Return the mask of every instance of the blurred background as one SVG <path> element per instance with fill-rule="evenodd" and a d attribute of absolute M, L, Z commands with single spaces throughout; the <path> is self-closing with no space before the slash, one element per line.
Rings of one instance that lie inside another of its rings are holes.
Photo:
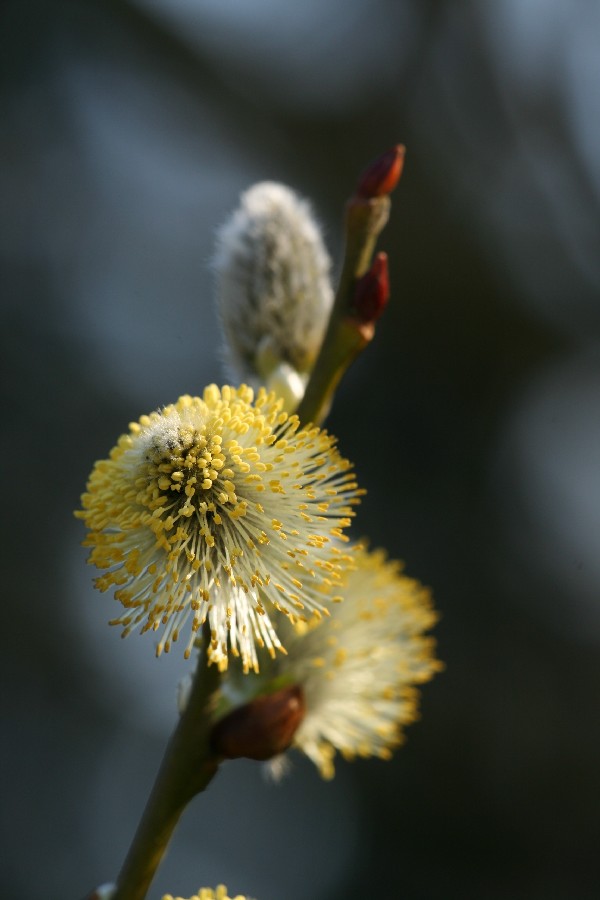
<path fill-rule="evenodd" d="M 446 671 L 422 690 L 422 714 L 392 762 L 340 763 L 329 785 L 301 758 L 281 786 L 264 785 L 259 764 L 229 763 L 184 818 L 150 895 L 182 894 L 219 882 L 262 900 L 350 900 L 367 897 L 412 900 L 584 900 L 598 897 L 600 602 L 600 5 L 581 0 L 496 0 L 492 3 L 421 0 L 319 0 L 282 4 L 267 0 L 4 0 L 0 14 L 0 243 L 2 286 L 3 601 L 2 898 L 77 898 L 117 874 L 175 719 L 175 683 L 188 668 L 177 654 L 155 660 L 150 637 L 122 640 L 106 624 L 117 605 L 95 592 L 73 513 L 92 465 L 138 415 L 223 378 L 210 268 L 215 232 L 250 182 L 266 178 L 284 181 L 311 198 L 339 262 L 341 208 L 367 161 L 401 140 L 408 148 L 405 170 L 380 247 L 390 254 L 393 297 L 374 342 L 343 383 L 328 424 L 368 488 L 356 529 L 406 562 L 408 573 L 432 586 L 441 620 L 435 632 Z"/>

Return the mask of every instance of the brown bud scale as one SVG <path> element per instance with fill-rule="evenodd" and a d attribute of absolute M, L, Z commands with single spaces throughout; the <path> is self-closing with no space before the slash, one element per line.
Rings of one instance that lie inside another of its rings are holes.
<path fill-rule="evenodd" d="M 396 186 L 402 174 L 405 154 L 405 147 L 399 144 L 377 158 L 367 167 L 360 178 L 357 190 L 357 196 L 364 198 L 373 198 L 388 195 Z"/>
<path fill-rule="evenodd" d="M 376 321 L 382 314 L 387 304 L 390 295 L 387 256 L 384 252 L 380 252 L 375 257 L 370 269 L 356 284 L 353 302 L 353 310 L 361 323 L 371 323 Z"/>
<path fill-rule="evenodd" d="M 211 750 L 217 755 L 227 759 L 231 759 L 243 757 L 261 761 L 267 760 L 285 751 L 291 744 L 294 736 L 305 715 L 305 703 L 303 690 L 300 686 L 294 685 L 270 694 L 261 696 L 234 710 L 218 722 L 213 729 L 211 736 Z"/>

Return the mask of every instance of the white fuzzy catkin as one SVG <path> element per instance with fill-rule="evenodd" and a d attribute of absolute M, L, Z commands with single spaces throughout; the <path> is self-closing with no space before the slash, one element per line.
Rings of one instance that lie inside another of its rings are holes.
<path fill-rule="evenodd" d="M 262 181 L 241 194 L 239 206 L 219 230 L 214 264 L 218 306 L 226 341 L 226 359 L 235 380 L 264 384 L 277 366 L 283 362 L 300 374 L 309 373 L 321 344 L 333 301 L 333 291 L 330 278 L 331 260 L 324 245 L 320 229 L 313 216 L 308 203 L 283 184 Z"/>

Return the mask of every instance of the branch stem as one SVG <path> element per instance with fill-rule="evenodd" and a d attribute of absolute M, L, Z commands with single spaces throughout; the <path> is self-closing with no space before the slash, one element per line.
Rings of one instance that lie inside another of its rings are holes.
<path fill-rule="evenodd" d="M 328 413 L 336 387 L 347 368 L 372 339 L 375 329 L 371 323 L 365 324 L 352 315 L 352 304 L 356 283 L 369 269 L 376 242 L 389 217 L 390 201 L 388 195 L 368 199 L 353 197 L 347 205 L 345 219 L 345 243 L 344 260 L 334 303 L 326 334 L 302 400 L 297 410 L 302 425 L 311 422 L 319 425 Z"/>
<path fill-rule="evenodd" d="M 210 751 L 209 736 L 212 725 L 211 708 L 212 697 L 218 685 L 219 673 L 216 666 L 208 666 L 205 652 L 201 650 L 187 706 L 181 716 L 169 743 L 135 836 L 118 878 L 113 900 L 143 900 L 165 852 L 174 830 L 185 808 L 192 798 L 206 788 L 216 773 L 219 761 Z"/>

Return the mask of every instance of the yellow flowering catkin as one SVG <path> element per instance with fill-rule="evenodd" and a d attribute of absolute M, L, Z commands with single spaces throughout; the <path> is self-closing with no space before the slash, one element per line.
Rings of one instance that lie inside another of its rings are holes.
<path fill-rule="evenodd" d="M 351 561 L 341 542 L 360 494 L 349 463 L 339 455 L 332 437 L 315 426 L 300 429 L 298 419 L 283 412 L 281 400 L 261 389 L 254 400 L 252 388 L 210 385 L 201 397 L 182 396 L 176 403 L 141 418 L 120 439 L 108 458 L 95 464 L 77 514 L 90 530 L 84 543 L 91 548 L 89 562 L 105 572 L 95 580 L 100 591 L 115 588 L 115 597 L 126 610 L 111 622 L 123 627 L 123 637 L 139 626 L 142 632 L 163 630 L 155 652 L 168 651 L 188 621 L 192 622 L 184 653 L 188 657 L 200 626 L 208 619 L 211 633 L 210 660 L 225 669 L 229 652 L 241 656 L 244 669 L 258 669 L 256 646 L 266 647 L 273 656 L 281 645 L 272 619 L 273 611 L 283 612 L 294 621 L 327 614 L 327 601 L 336 600 L 342 571 Z"/>

